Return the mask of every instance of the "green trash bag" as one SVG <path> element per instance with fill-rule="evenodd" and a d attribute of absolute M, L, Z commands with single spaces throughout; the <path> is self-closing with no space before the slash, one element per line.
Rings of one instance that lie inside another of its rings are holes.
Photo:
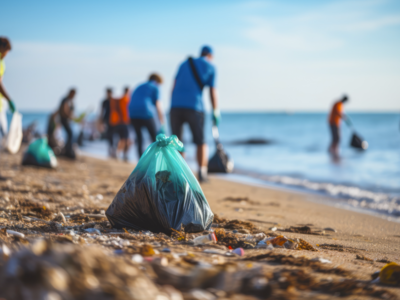
<path fill-rule="evenodd" d="M 49 168 L 57 168 L 57 160 L 55 156 L 53 151 L 48 144 L 46 136 L 35 140 L 29 145 L 24 155 L 22 163 L 24 165 L 32 165 L 44 167 Z"/>
<path fill-rule="evenodd" d="M 146 150 L 140 159 L 136 167 L 120 189 L 106 212 L 106 216 L 114 228 L 132 228 L 136 230 L 148 230 L 155 232 L 171 233 L 171 229 L 180 230 L 182 225 L 186 232 L 198 232 L 210 229 L 214 216 L 197 180 L 181 155 L 178 151 L 183 151 L 183 145 L 175 135 L 168 137 L 163 134 L 159 134 L 154 142 Z"/>

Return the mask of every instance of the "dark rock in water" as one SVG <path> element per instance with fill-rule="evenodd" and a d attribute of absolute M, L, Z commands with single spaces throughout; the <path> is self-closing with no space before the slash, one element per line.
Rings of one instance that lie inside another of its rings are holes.
<path fill-rule="evenodd" d="M 249 138 L 251 139 L 233 141 L 226 144 L 235 145 L 266 145 L 271 144 L 274 142 L 271 140 L 260 138 Z"/>

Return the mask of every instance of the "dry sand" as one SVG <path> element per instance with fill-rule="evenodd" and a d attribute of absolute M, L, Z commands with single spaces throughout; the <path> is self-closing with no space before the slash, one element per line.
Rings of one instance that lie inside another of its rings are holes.
<path fill-rule="evenodd" d="M 209 183 L 201 186 L 214 213 L 221 218 L 249 221 L 268 234 L 282 234 L 290 238 L 302 238 L 314 246 L 318 251 L 275 249 L 271 252 L 287 256 L 312 258 L 319 257 L 332 261 L 331 266 L 338 267 L 350 271 L 352 275 L 343 277 L 369 282 L 373 273 L 381 269 L 387 261 L 400 262 L 400 224 L 374 216 L 341 209 L 325 204 L 322 196 L 285 191 L 227 181 L 220 178 L 212 177 Z M 102 209 L 106 209 L 123 183 L 132 171 L 135 166 L 122 162 L 101 160 L 89 157 L 81 157 L 76 161 L 59 159 L 59 166 L 56 171 L 34 167 L 21 166 L 21 156 L 0 153 L 1 175 L 7 179 L 0 181 L 0 211 L 12 211 L 16 203 L 36 203 L 39 207 L 46 206 L 49 211 L 73 211 L 83 209 L 90 213 L 99 213 Z M 245 258 L 261 262 L 263 266 L 272 270 L 282 269 L 282 265 L 265 263 L 265 258 L 256 256 L 269 252 L 267 250 L 245 249 Z M 25 227 L 9 220 L 0 218 L 0 226 L 25 232 Z M 396 287 L 383 287 L 394 295 L 400 296 L 400 289 Z M 338 276 L 328 272 L 328 276 L 315 273 L 316 278 L 328 277 L 328 281 Z M 299 293 L 295 297 L 312 298 L 309 294 Z M 302 230 L 310 231 L 308 234 L 288 231 L 291 226 L 291 231 Z M 303 266 L 304 271 L 313 273 L 307 267 Z M 292 227 L 309 227 L 297 230 Z M 284 267 L 291 267 L 289 261 Z M 366 259 L 356 259 L 357 255 Z M 277 231 L 270 231 L 275 226 Z"/>

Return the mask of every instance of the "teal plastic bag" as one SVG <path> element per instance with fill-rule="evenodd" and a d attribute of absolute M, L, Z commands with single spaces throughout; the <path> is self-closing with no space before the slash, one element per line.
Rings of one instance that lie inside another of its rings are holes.
<path fill-rule="evenodd" d="M 149 230 L 153 232 L 162 232 L 169 234 L 171 229 L 180 230 L 182 225 L 186 232 L 197 232 L 210 229 L 214 216 L 197 180 L 179 152 L 184 150 L 183 145 L 176 136 L 167 137 L 163 134 L 159 134 L 154 142 L 146 150 L 140 159 L 136 167 L 121 188 L 106 212 L 107 217 L 114 228 L 132 228 L 138 230 Z"/>
<path fill-rule="evenodd" d="M 57 168 L 57 160 L 55 156 L 53 151 L 48 144 L 46 136 L 35 140 L 29 145 L 24 155 L 22 163 L 24 165 L 32 165 L 50 168 Z"/>

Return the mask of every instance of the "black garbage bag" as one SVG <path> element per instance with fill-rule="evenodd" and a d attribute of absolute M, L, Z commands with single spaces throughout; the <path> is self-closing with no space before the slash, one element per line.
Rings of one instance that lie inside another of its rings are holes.
<path fill-rule="evenodd" d="M 231 173 L 233 170 L 233 162 L 229 157 L 229 156 L 224 150 L 222 146 L 222 144 L 218 144 L 217 147 L 215 154 L 210 158 L 208 165 L 208 172 L 211 173 Z"/>
<path fill-rule="evenodd" d="M 358 135 L 354 132 L 352 136 L 351 141 L 350 143 L 351 147 L 361 150 L 366 150 L 368 147 L 368 142 L 367 142 L 364 140 Z"/>
<path fill-rule="evenodd" d="M 50 147 L 47 142 L 47 138 L 40 138 L 33 141 L 28 147 L 28 148 L 24 154 L 22 162 L 22 165 L 31 165 L 49 168 L 57 168 L 57 160 L 52 149 Z"/>
<path fill-rule="evenodd" d="M 216 147 L 216 151 L 214 155 L 209 159 L 208 166 L 208 172 L 211 173 L 231 173 L 233 170 L 234 165 L 233 161 L 225 151 L 222 145 L 219 140 L 219 136 L 218 127 L 214 125 L 212 128 L 213 136 L 215 141 Z"/>
<path fill-rule="evenodd" d="M 171 233 L 171 229 L 180 230 L 182 225 L 186 232 L 198 232 L 209 229 L 214 217 L 202 190 L 196 178 L 178 151 L 183 151 L 183 145 L 176 136 L 167 137 L 163 134 L 159 134 L 155 142 L 150 145 L 140 159 L 136 167 L 121 188 L 105 213 L 113 228 L 132 228 L 136 230 L 148 230 L 155 232 Z"/>

